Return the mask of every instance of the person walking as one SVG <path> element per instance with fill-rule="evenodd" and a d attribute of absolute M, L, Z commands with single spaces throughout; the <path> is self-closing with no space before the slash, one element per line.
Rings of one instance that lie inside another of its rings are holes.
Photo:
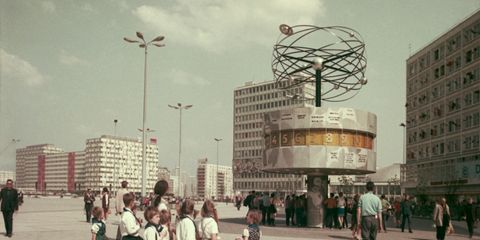
<path fill-rule="evenodd" d="M 343 195 L 343 192 L 341 192 L 340 191 L 339 196 L 336 200 L 337 210 L 338 229 L 343 229 L 345 217 L 344 219 L 345 214 L 346 200 Z"/>
<path fill-rule="evenodd" d="M 382 209 L 381 201 L 373 192 L 375 186 L 373 182 L 369 181 L 366 185 L 366 188 L 368 192 L 360 197 L 357 212 L 357 228 L 361 228 L 361 235 L 363 240 L 372 240 L 376 239 L 377 234 L 377 230 L 380 226 L 380 230 L 382 230 L 382 217 L 381 213 Z M 379 218 L 380 225 L 377 223 Z"/>
<path fill-rule="evenodd" d="M 395 218 L 396 228 L 400 228 L 401 216 L 401 206 L 400 199 L 398 198 L 396 198 L 394 202 L 394 214 Z"/>
<path fill-rule="evenodd" d="M 473 238 L 473 226 L 476 218 L 475 209 L 473 203 L 473 198 L 470 197 L 467 201 L 467 203 L 464 208 L 465 218 L 466 221 L 470 239 Z"/>
<path fill-rule="evenodd" d="M 109 208 L 110 206 L 110 195 L 109 191 L 107 187 L 105 187 L 103 188 L 102 199 L 102 207 L 104 216 L 104 220 L 106 221 L 110 212 Z"/>
<path fill-rule="evenodd" d="M 287 195 L 284 202 L 285 209 L 285 213 L 286 225 L 289 226 L 290 226 L 290 222 L 292 218 L 292 225 L 293 223 L 292 213 L 293 209 L 293 202 L 290 195 Z"/>
<path fill-rule="evenodd" d="M 123 196 L 130 192 L 127 190 L 128 184 L 128 182 L 126 181 L 122 181 L 121 183 L 121 187 L 117 192 L 115 200 L 116 207 L 115 205 L 116 215 L 120 215 L 120 219 L 121 221 L 121 216 L 124 210 L 125 205 L 123 200 Z M 120 224 L 117 229 L 117 233 L 116 240 L 121 240 L 122 236 L 120 228 Z"/>
<path fill-rule="evenodd" d="M 412 208 L 412 203 L 410 200 L 410 199 L 409 195 L 405 194 L 405 197 L 401 205 L 402 222 L 401 227 L 401 231 L 404 232 L 405 225 L 406 221 L 408 221 L 408 225 L 409 233 L 413 233 L 411 226 Z"/>
<path fill-rule="evenodd" d="M 235 197 L 235 205 L 237 209 L 237 211 L 239 211 L 241 207 L 242 200 L 243 200 L 241 195 L 239 194 L 238 193 Z"/>
<path fill-rule="evenodd" d="M 260 208 L 262 212 L 262 225 L 264 225 L 267 223 L 269 226 L 270 224 L 270 199 L 269 194 L 268 192 L 264 192 L 262 196 L 260 204 Z"/>
<path fill-rule="evenodd" d="M 95 199 L 94 194 L 92 193 L 90 188 L 88 188 L 86 192 L 84 194 L 84 207 L 86 214 L 86 222 L 90 223 L 91 219 L 91 213 Z"/>
<path fill-rule="evenodd" d="M 8 237 L 12 237 L 13 227 L 13 213 L 17 211 L 18 211 L 18 194 L 17 190 L 13 188 L 13 180 L 9 179 L 6 182 L 6 187 L 2 188 L 0 195 L 1 206 L 0 207 L 1 210 L 3 215 L 6 232 L 6 236 Z"/>
<path fill-rule="evenodd" d="M 439 198 L 437 201 L 434 211 L 433 216 L 434 225 L 436 228 L 436 239 L 439 240 L 444 240 L 447 228 L 450 226 L 450 218 L 451 220 L 450 210 L 446 202 L 445 198 Z"/>
<path fill-rule="evenodd" d="M 382 226 L 385 233 L 387 232 L 386 225 L 386 224 L 388 221 L 389 216 L 389 212 L 388 212 L 391 207 L 390 203 L 387 199 L 385 195 L 384 194 L 381 196 L 382 210 Z"/>
<path fill-rule="evenodd" d="M 359 234 L 360 236 L 360 229 L 358 225 L 357 224 L 357 217 L 358 205 L 360 197 L 360 195 L 358 194 L 356 194 L 353 199 L 352 208 L 352 216 L 351 220 L 352 226 L 351 225 L 352 235 L 353 239 L 360 239 Z"/>

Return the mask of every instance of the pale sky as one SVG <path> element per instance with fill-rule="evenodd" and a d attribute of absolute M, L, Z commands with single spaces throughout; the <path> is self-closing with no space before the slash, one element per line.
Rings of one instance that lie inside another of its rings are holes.
<path fill-rule="evenodd" d="M 278 26 L 283 23 L 290 25 L 307 24 L 322 26 L 343 25 L 357 30 L 366 42 L 368 83 L 354 99 L 337 104 L 322 104 L 326 106 L 341 106 L 358 108 L 378 114 L 377 167 L 402 161 L 402 128 L 398 125 L 405 119 L 405 63 L 410 54 L 420 49 L 480 8 L 480 0 L 406 0 L 402 1 L 372 0 L 294 0 L 263 1 L 253 0 L 198 0 L 132 1 L 112 0 L 72 1 L 18 1 L 0 0 L 0 170 L 15 170 L 15 149 L 35 144 L 50 143 L 69 151 L 84 150 L 86 139 L 108 134 L 113 135 L 113 119 L 119 119 L 116 135 L 137 138 L 142 124 L 143 80 L 144 51 L 137 46 L 123 42 L 122 37 L 134 38 L 136 30 L 143 32 L 147 40 L 164 34 L 166 48 L 149 48 L 148 64 L 147 127 L 156 130 L 160 155 L 160 165 L 173 168 L 178 159 L 178 131 L 179 113 L 166 105 L 179 103 L 195 105 L 183 114 L 183 144 L 182 167 L 193 175 L 197 159 L 207 157 L 216 163 L 216 144 L 213 138 L 224 138 L 220 145 L 220 164 L 231 165 L 233 133 L 233 90 L 248 81 L 272 81 L 271 60 L 272 50 L 279 34 Z M 20 139 L 20 143 L 12 144 L 12 139 Z"/>

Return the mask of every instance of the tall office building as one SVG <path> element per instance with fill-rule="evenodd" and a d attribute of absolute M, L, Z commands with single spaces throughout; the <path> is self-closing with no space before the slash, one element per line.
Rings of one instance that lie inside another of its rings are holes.
<path fill-rule="evenodd" d="M 130 191 L 141 192 L 142 174 L 142 144 L 141 140 L 129 138 L 111 136 L 107 135 L 103 135 L 99 138 L 88 139 L 86 142 L 85 154 L 86 153 L 85 167 L 86 187 L 96 191 L 100 190 L 104 187 L 110 188 L 114 191 L 119 188 L 121 181 L 128 180 Z M 146 165 L 147 171 L 146 187 L 147 191 L 152 191 L 157 180 L 158 170 L 158 147 L 154 144 L 146 144 Z"/>
<path fill-rule="evenodd" d="M 269 173 L 261 171 L 263 166 L 264 138 L 263 129 L 264 119 L 264 114 L 273 111 L 298 107 L 315 104 L 313 98 L 315 91 L 315 86 L 310 83 L 303 83 L 287 90 L 282 90 L 285 86 L 295 83 L 295 79 L 278 82 L 272 81 L 256 83 L 254 82 L 248 82 L 243 86 L 239 87 L 234 90 L 234 120 L 233 159 L 234 191 L 245 194 L 252 190 L 267 192 L 278 192 L 289 193 L 295 191 L 301 191 L 305 190 L 305 177 L 286 174 Z"/>
<path fill-rule="evenodd" d="M 233 180 L 232 167 L 208 163 L 208 159 L 206 158 L 204 159 L 199 159 L 197 169 L 197 195 L 202 198 L 207 198 L 224 199 L 228 197 L 233 197 Z"/>
<path fill-rule="evenodd" d="M 406 181 L 405 185 L 407 193 L 432 195 L 447 195 L 454 196 L 465 195 L 478 196 L 480 191 L 480 18 L 480 10 L 458 24 L 407 59 L 407 111 Z"/>

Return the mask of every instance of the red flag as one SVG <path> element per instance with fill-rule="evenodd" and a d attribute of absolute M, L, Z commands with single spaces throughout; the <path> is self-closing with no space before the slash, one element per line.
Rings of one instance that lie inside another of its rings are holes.
<path fill-rule="evenodd" d="M 150 140 L 150 144 L 157 144 L 157 139 L 155 138 L 151 138 Z"/>

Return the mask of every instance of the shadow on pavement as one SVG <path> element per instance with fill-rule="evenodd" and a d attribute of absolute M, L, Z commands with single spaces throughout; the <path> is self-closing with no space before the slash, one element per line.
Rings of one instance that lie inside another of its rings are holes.
<path fill-rule="evenodd" d="M 352 237 L 348 237 L 335 235 L 328 235 L 329 238 L 338 239 L 352 239 Z"/>

